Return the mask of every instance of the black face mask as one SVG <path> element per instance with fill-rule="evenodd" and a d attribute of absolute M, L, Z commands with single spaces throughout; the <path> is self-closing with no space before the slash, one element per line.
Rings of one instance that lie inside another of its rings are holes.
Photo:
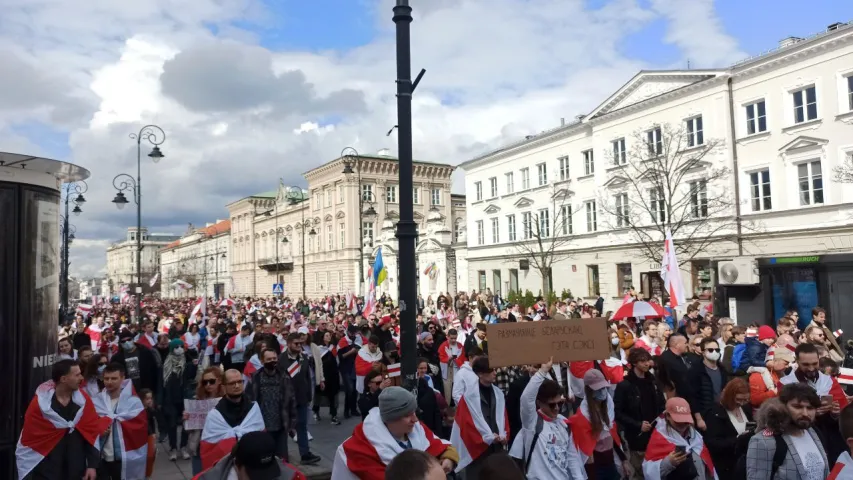
<path fill-rule="evenodd" d="M 264 367 L 268 370 L 273 370 L 276 368 L 277 364 L 277 362 L 273 362 L 268 362 L 264 364 Z"/>

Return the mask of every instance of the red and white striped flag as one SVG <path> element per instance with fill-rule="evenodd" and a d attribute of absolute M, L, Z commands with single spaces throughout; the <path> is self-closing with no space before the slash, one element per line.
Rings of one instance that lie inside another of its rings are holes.
<path fill-rule="evenodd" d="M 686 304 L 685 292 L 681 278 L 681 273 L 677 259 L 671 231 L 667 229 L 665 238 L 664 255 L 661 264 L 661 276 L 664 282 L 664 285 L 670 297 L 670 306 L 673 308 Z"/>
<path fill-rule="evenodd" d="M 121 303 L 125 303 L 129 302 L 130 298 L 129 286 L 127 285 L 121 285 L 119 289 L 120 295 L 119 295 Z"/>
<path fill-rule="evenodd" d="M 93 305 L 83 304 L 78 304 L 75 312 L 81 314 L 85 317 L 83 318 L 88 317 L 91 312 L 92 308 L 93 310 Z"/>
<path fill-rule="evenodd" d="M 149 285 L 152 289 L 154 286 L 158 281 L 160 274 L 158 271 L 149 281 Z"/>
<path fill-rule="evenodd" d="M 206 305 L 206 297 L 202 295 L 197 301 L 187 321 L 195 322 L 196 313 L 201 312 L 203 316 L 207 316 Z"/>
<path fill-rule="evenodd" d="M 842 384 L 853 385 L 853 368 L 845 368 L 843 367 L 839 369 L 839 375 L 837 381 Z"/>
<path fill-rule="evenodd" d="M 291 377 L 295 377 L 300 371 L 300 362 L 298 361 L 294 361 L 288 369 L 287 368 L 288 373 Z"/>
<path fill-rule="evenodd" d="M 247 433 L 264 430 L 265 424 L 258 404 L 254 401 L 251 408 L 240 424 L 235 427 L 229 425 L 217 408 L 213 408 L 208 414 L 201 434 L 200 453 L 203 469 L 210 468 L 221 459 L 230 454 L 238 439 Z"/>
<path fill-rule="evenodd" d="M 842 329 L 838 329 L 834 332 L 833 333 L 836 338 L 840 338 L 843 334 L 843 330 Z"/>
<path fill-rule="evenodd" d="M 394 363 L 396 364 L 391 364 L 387 366 L 388 372 L 388 376 L 391 377 L 397 377 L 401 375 L 401 364 L 399 363 Z"/>
<path fill-rule="evenodd" d="M 747 328 L 746 333 L 746 337 L 757 337 L 758 335 L 758 329 L 749 327 L 751 328 Z"/>
<path fill-rule="evenodd" d="M 109 419 L 113 424 L 113 434 L 119 436 L 122 450 L 120 454 L 121 466 L 121 478 L 132 479 L 140 479 L 145 477 L 148 443 L 148 417 L 141 401 L 134 392 L 131 379 L 127 379 L 123 382 L 117 405 L 113 406 L 108 392 L 104 390 L 92 399 L 96 410 L 99 416 Z M 119 457 L 118 451 L 114 453 Z"/>

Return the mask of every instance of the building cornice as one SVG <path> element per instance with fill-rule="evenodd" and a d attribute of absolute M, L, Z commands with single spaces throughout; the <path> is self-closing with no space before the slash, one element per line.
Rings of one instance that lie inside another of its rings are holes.
<path fill-rule="evenodd" d="M 853 22 L 833 32 L 827 32 L 799 42 L 799 43 L 751 58 L 732 66 L 730 70 L 732 76 L 736 79 L 748 78 L 816 55 L 845 46 L 853 42 Z"/>
<path fill-rule="evenodd" d="M 371 156 L 359 156 L 360 161 L 361 175 L 374 175 L 391 176 L 399 174 L 399 161 L 394 157 L 382 158 Z M 449 164 L 415 161 L 413 163 L 413 177 L 436 178 L 449 178 L 457 167 Z M 319 167 L 304 173 L 303 175 L 309 183 L 309 189 L 319 187 L 311 184 L 330 173 L 334 176 L 342 176 L 345 164 L 343 158 L 338 158 Z M 353 165 L 354 170 L 357 165 Z"/>

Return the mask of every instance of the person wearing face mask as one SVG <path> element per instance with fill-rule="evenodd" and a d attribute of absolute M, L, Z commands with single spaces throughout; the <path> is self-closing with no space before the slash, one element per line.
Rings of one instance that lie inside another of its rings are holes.
<path fill-rule="evenodd" d="M 203 469 L 208 469 L 230 453 L 240 437 L 250 432 L 264 430 L 265 426 L 263 416 L 257 403 L 251 400 L 244 390 L 244 384 L 242 373 L 234 368 L 224 372 L 225 388 L 225 395 L 207 415 L 200 439 L 200 455 Z"/>
<path fill-rule="evenodd" d="M 621 442 L 616 424 L 614 403 L 610 393 L 610 385 L 601 370 L 591 369 L 584 374 L 584 386 L 585 394 L 576 413 L 568 420 L 574 447 L 578 450 L 578 455 L 585 468 L 587 477 L 599 480 L 617 480 L 621 477 L 616 466 L 617 462 L 621 464 L 628 477 L 630 477 L 633 469 L 621 447 Z"/>
<path fill-rule="evenodd" d="M 693 427 L 694 421 L 688 402 L 679 396 L 667 400 L 663 418 L 657 421 L 648 445 L 643 463 L 643 478 L 651 480 L 675 479 L 710 480 L 718 478 L 708 449 L 701 434 Z"/>
<path fill-rule="evenodd" d="M 287 438 L 290 430 L 294 428 L 297 417 L 296 402 L 292 377 L 286 372 L 282 372 L 279 367 L 278 360 L 279 354 L 273 349 L 266 349 L 261 352 L 262 368 L 255 372 L 249 385 L 252 399 L 256 401 L 261 411 L 264 421 L 266 431 L 270 433 L 275 441 L 276 449 L 276 455 L 283 459 L 288 460 Z"/>
<path fill-rule="evenodd" d="M 195 386 L 196 366 L 188 358 L 184 343 L 178 337 L 169 342 L 169 352 L 163 363 L 163 379 L 164 385 L 161 406 L 165 423 L 165 427 L 170 446 L 169 459 L 173 461 L 177 459 L 178 446 L 177 441 L 177 430 L 182 421 L 184 406 L 184 399 L 193 399 Z M 192 458 L 187 448 L 188 432 L 182 428 L 180 440 L 181 457 L 185 460 Z"/>
<path fill-rule="evenodd" d="M 691 385 L 690 394 L 688 398 L 696 423 L 696 428 L 704 432 L 706 427 L 704 416 L 708 415 L 713 406 L 719 402 L 721 391 L 728 381 L 728 376 L 724 369 L 720 367 L 721 349 L 716 339 L 708 337 L 701 340 L 699 344 L 699 349 L 702 354 L 702 362 L 697 362 L 691 367 L 688 377 Z"/>
<path fill-rule="evenodd" d="M 634 471 L 634 478 L 642 479 L 642 462 L 652 431 L 654 423 L 665 409 L 665 400 L 664 395 L 654 376 L 650 371 L 654 364 L 652 357 L 645 349 L 637 347 L 630 350 L 627 360 L 632 367 L 627 374 L 622 382 L 617 385 L 614 396 L 614 411 L 617 422 L 622 429 L 630 453 L 629 457 Z"/>
<path fill-rule="evenodd" d="M 107 364 L 107 358 L 95 353 L 85 365 L 81 363 L 81 367 L 83 376 L 83 380 L 80 385 L 80 389 L 84 390 L 90 397 L 97 395 L 104 387 L 102 379 L 104 370 Z"/>
<path fill-rule="evenodd" d="M 736 462 L 739 457 L 736 453 L 744 450 L 755 427 L 752 423 L 753 415 L 750 403 L 749 386 L 743 378 L 734 378 L 726 385 L 721 394 L 719 402 L 713 405 L 711 409 L 705 417 L 707 427 L 704 438 L 710 452 L 715 467 L 720 478 L 735 478 L 733 474 Z"/>
<path fill-rule="evenodd" d="M 119 351 L 109 359 L 113 362 L 121 364 L 125 367 L 126 377 L 132 381 L 135 389 L 139 391 L 146 388 L 154 392 L 155 400 L 161 395 L 162 387 L 162 378 L 159 372 L 159 364 L 154 352 L 150 349 L 141 346 L 133 341 L 134 336 L 130 331 L 122 330 L 119 335 Z"/>

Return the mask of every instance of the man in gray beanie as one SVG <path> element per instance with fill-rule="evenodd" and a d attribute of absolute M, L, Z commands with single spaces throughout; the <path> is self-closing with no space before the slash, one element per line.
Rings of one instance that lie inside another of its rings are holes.
<path fill-rule="evenodd" d="M 413 394 L 401 387 L 392 386 L 382 390 L 379 396 L 379 406 L 371 410 L 363 422 L 356 426 L 351 437 L 338 447 L 332 473 L 332 480 L 350 479 L 354 476 L 361 479 L 382 480 L 388 462 L 398 454 L 410 449 L 422 450 L 438 459 L 445 473 L 452 473 L 459 459 L 459 454 L 448 442 L 437 437 L 417 419 L 417 399 Z"/>

